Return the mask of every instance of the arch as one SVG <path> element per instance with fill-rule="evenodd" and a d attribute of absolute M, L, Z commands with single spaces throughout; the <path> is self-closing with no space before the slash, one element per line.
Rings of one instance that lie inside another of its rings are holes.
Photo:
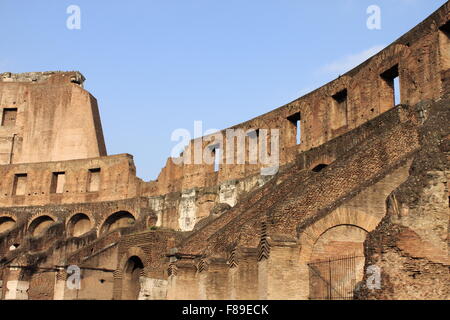
<path fill-rule="evenodd" d="M 90 231 L 92 228 L 92 224 L 91 220 L 89 216 L 83 213 L 77 213 L 72 216 L 69 220 L 67 224 L 67 231 L 68 235 L 74 237 L 78 237 L 83 235 Z"/>
<path fill-rule="evenodd" d="M 100 235 L 104 234 L 108 232 L 133 225 L 136 220 L 135 218 L 130 212 L 126 211 L 119 211 L 112 214 L 105 220 L 100 229 Z"/>
<path fill-rule="evenodd" d="M 375 229 L 382 217 L 371 215 L 351 207 L 340 207 L 330 213 L 299 232 L 298 237 L 300 246 L 299 263 L 299 278 L 301 282 L 302 299 L 310 299 L 320 297 L 327 298 L 327 295 L 322 295 L 320 291 L 315 286 L 320 278 L 320 268 L 329 266 L 330 260 L 337 260 L 339 265 L 339 259 L 344 259 L 344 267 L 346 261 L 350 261 L 355 267 L 356 281 L 361 275 L 364 265 L 363 241 L 361 241 L 364 235 Z M 345 237 L 346 232 L 355 243 L 345 243 Z M 340 283 L 340 288 L 347 288 L 347 283 Z M 331 296 L 331 298 L 339 299 L 339 297 Z M 361 255 L 361 258 L 352 258 Z M 333 274 L 338 274 L 342 271 L 338 271 Z M 348 295 L 352 294 L 350 288 Z"/>
<path fill-rule="evenodd" d="M 126 263 L 123 270 L 122 287 L 122 300 L 137 300 L 139 296 L 140 288 L 141 290 L 140 282 L 140 278 L 144 268 L 144 265 L 140 257 L 134 255 L 129 258 Z"/>
<path fill-rule="evenodd" d="M 42 215 L 36 218 L 29 224 L 28 229 L 32 236 L 38 236 L 43 234 L 48 228 L 51 225 L 55 222 L 55 219 L 47 215 Z"/>
<path fill-rule="evenodd" d="M 0 219 L 0 233 L 2 233 L 10 230 L 15 226 L 16 222 L 16 220 L 9 216 L 1 216 Z"/>
<path fill-rule="evenodd" d="M 128 261 L 130 257 L 135 256 L 139 257 L 142 260 L 140 261 L 145 261 L 146 254 L 145 253 L 143 249 L 139 247 L 130 247 L 125 254 L 123 254 L 117 266 L 118 270 L 122 271 L 125 267 L 125 266 Z"/>
<path fill-rule="evenodd" d="M 328 229 L 319 236 L 316 240 L 312 248 L 309 260 L 311 262 L 337 258 L 344 256 L 364 256 L 364 251 L 363 244 L 368 233 L 368 231 L 358 226 L 347 224 L 339 224 L 341 225 L 336 225 Z"/>
<path fill-rule="evenodd" d="M 317 165 L 311 169 L 314 172 L 319 172 L 326 168 L 329 165 L 327 164 L 321 163 Z"/>
<path fill-rule="evenodd" d="M 317 221 L 300 232 L 298 235 L 299 242 L 301 246 L 301 261 L 309 261 L 312 251 L 314 245 L 321 235 L 325 233 L 329 229 L 339 225 L 352 225 L 360 228 L 368 232 L 374 230 L 382 218 L 370 215 L 355 209 L 354 208 L 340 207 L 321 219 Z"/>
<path fill-rule="evenodd" d="M 329 154 L 324 154 L 313 158 L 309 160 L 305 166 L 307 169 L 311 170 L 321 165 L 325 165 L 328 166 L 334 162 L 336 161 L 336 159 L 335 155 Z"/>
<path fill-rule="evenodd" d="M 309 283 L 310 287 L 309 298 L 314 300 L 319 299 L 334 300 L 353 299 L 355 289 L 357 285 L 364 277 L 364 265 L 365 261 L 364 252 L 364 242 L 367 235 L 367 231 L 355 225 L 341 224 L 328 229 L 315 241 L 308 264 L 310 279 Z"/>

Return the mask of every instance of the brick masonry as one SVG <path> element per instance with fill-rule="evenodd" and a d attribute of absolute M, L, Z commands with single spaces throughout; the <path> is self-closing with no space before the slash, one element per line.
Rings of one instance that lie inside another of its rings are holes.
<path fill-rule="evenodd" d="M 79 299 L 384 299 L 449 299 L 449 168 L 450 6 L 448 2 L 438 10 L 382 51 L 347 73 L 312 92 L 270 112 L 227 129 L 280 129 L 280 167 L 274 175 L 262 175 L 263 164 L 221 164 L 217 172 L 212 164 L 178 164 L 168 159 L 157 180 L 147 182 L 137 177 L 132 155 L 107 155 L 96 99 L 83 88 L 84 77 L 78 72 L 35 72 L 20 74 L 2 73 L 0 80 L 0 298 L 44 300 Z M 398 74 L 401 88 L 401 104 L 395 106 L 390 82 Z M 318 265 L 341 259 L 349 263 L 329 270 L 329 279 Z M 380 269 L 380 288 L 370 288 L 373 266 Z M 74 288 L 68 284 L 76 274 L 67 273 L 72 266 L 79 270 L 80 287 Z M 189 152 L 199 140 L 193 140 L 180 157 L 187 159 Z M 301 127 L 301 144 L 296 141 L 297 119 Z M 224 155 L 229 147 L 226 140 L 221 146 Z M 209 136 L 200 144 L 206 147 Z"/>

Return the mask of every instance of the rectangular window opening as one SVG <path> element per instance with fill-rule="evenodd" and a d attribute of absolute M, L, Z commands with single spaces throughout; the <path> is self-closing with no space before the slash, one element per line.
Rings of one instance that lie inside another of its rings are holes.
<path fill-rule="evenodd" d="M 0 125 L 10 127 L 15 126 L 17 114 L 17 108 L 4 108 L 3 111 L 2 120 L 2 124 Z"/>
<path fill-rule="evenodd" d="M 214 158 L 214 172 L 218 172 L 220 168 L 221 151 L 220 147 L 216 146 L 213 148 Z"/>
<path fill-rule="evenodd" d="M 335 129 L 337 129 L 347 125 L 347 102 L 348 98 L 347 89 L 344 89 L 332 96 L 333 100 L 333 108 L 331 117 L 332 125 Z"/>
<path fill-rule="evenodd" d="M 395 77 L 393 81 L 394 89 L 394 105 L 397 105 L 401 103 L 400 96 L 400 80 L 398 75 L 397 77 Z"/>
<path fill-rule="evenodd" d="M 439 39 L 439 43 L 442 62 L 442 67 L 445 71 L 446 70 L 450 68 L 450 21 L 448 21 L 448 22 L 439 28 L 440 32 Z"/>
<path fill-rule="evenodd" d="M 259 131 L 259 129 L 255 129 L 255 130 L 249 132 L 248 135 L 251 138 L 259 138 L 260 129 Z"/>
<path fill-rule="evenodd" d="M 259 139 L 260 131 L 259 129 L 255 129 L 255 130 L 248 132 L 247 135 L 249 137 L 248 144 L 248 163 L 251 164 L 255 164 L 257 163 L 258 155 Z"/>
<path fill-rule="evenodd" d="M 13 189 L 13 195 L 25 195 L 26 191 L 27 174 L 15 174 L 14 178 Z"/>
<path fill-rule="evenodd" d="M 401 103 L 400 86 L 399 70 L 398 65 L 396 65 L 393 67 L 381 74 L 381 77 L 385 82 L 389 91 L 388 94 L 388 100 L 395 106 Z"/>
<path fill-rule="evenodd" d="M 93 169 L 89 169 L 88 176 L 89 176 L 88 181 L 88 191 L 91 192 L 95 192 L 99 191 L 100 187 L 100 175 L 101 169 L 99 168 L 95 168 Z"/>
<path fill-rule="evenodd" d="M 65 172 L 55 172 L 52 174 L 51 189 L 50 193 L 55 193 L 59 194 L 64 192 L 65 178 Z"/>
<path fill-rule="evenodd" d="M 287 119 L 292 125 L 295 129 L 295 144 L 297 145 L 301 144 L 301 116 L 300 112 L 297 112 L 287 118 Z"/>

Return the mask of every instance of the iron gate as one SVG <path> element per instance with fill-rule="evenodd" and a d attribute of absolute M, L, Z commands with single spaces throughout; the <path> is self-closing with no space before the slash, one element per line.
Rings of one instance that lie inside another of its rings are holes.
<path fill-rule="evenodd" d="M 358 267 L 364 264 L 364 256 L 347 256 L 308 263 L 310 284 L 310 300 L 352 300 L 354 296 L 354 290 L 357 284 L 359 276 L 357 275 Z"/>

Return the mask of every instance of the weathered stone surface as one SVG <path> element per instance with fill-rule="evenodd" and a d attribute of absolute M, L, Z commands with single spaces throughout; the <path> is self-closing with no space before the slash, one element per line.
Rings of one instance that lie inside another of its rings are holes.
<path fill-rule="evenodd" d="M 254 140 L 266 129 L 279 129 L 280 162 L 276 165 L 249 161 L 220 164 L 219 171 L 210 163 L 177 163 L 168 159 L 157 180 L 146 182 L 138 178 L 131 154 L 107 155 L 96 101 L 82 86 L 85 79 L 79 72 L 33 72 L 21 74 L 0 73 L 0 299 L 353 299 L 449 299 L 449 244 L 450 222 L 449 207 L 450 111 L 450 6 L 448 2 L 427 19 L 379 53 L 337 79 L 286 105 L 228 129 L 241 129 L 245 134 L 245 150 L 235 150 L 227 139 L 220 145 L 221 153 L 237 160 L 243 154 L 250 155 L 250 143 L 262 147 L 263 140 Z M 213 136 L 192 140 L 181 156 L 186 161 L 196 144 L 207 148 Z M 394 106 L 393 79 L 400 77 L 401 105 Z M 302 142 L 297 144 L 297 120 L 300 124 Z M 277 140 L 272 136 L 267 143 Z"/>

